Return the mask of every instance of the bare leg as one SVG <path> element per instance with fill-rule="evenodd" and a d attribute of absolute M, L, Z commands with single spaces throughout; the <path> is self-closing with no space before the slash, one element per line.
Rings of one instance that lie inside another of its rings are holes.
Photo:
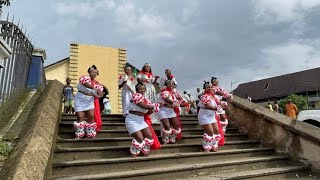
<path fill-rule="evenodd" d="M 131 135 L 135 138 L 133 139 L 136 139 L 137 142 L 142 143 L 142 142 L 144 139 L 143 133 L 140 131 L 138 131 L 134 133 Z"/>
<path fill-rule="evenodd" d="M 166 119 L 162 119 L 159 121 L 161 121 L 165 130 L 169 131 L 171 128 L 169 120 L 165 118 Z"/>
<path fill-rule="evenodd" d="M 147 128 L 146 128 L 142 130 L 141 131 L 143 135 L 144 138 L 152 139 L 152 134 L 148 126 Z"/>
<path fill-rule="evenodd" d="M 76 113 L 77 117 L 77 121 L 80 122 L 84 121 L 85 113 L 86 112 L 78 112 Z"/>
<path fill-rule="evenodd" d="M 172 117 L 174 118 L 170 118 L 169 121 L 172 126 L 175 130 L 178 130 L 179 129 L 179 125 L 178 121 L 176 117 Z"/>
<path fill-rule="evenodd" d="M 205 133 L 209 135 L 209 136 L 213 136 L 214 132 L 213 124 L 204 124 L 206 125 L 202 125 L 203 130 L 204 128 Z"/>
<path fill-rule="evenodd" d="M 86 116 L 88 120 L 86 121 L 89 123 L 94 123 L 94 109 L 93 109 L 86 111 Z"/>

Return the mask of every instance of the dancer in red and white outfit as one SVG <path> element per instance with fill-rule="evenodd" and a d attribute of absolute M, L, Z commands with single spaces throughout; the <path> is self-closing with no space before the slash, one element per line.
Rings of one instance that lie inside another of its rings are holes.
<path fill-rule="evenodd" d="M 180 125 L 177 119 L 177 115 L 174 109 L 180 106 L 180 102 L 177 98 L 177 92 L 174 91 L 175 85 L 173 80 L 169 79 L 168 78 L 165 82 L 166 88 L 162 90 L 161 94 L 160 95 L 159 103 L 163 103 L 163 105 L 160 109 L 160 110 L 157 114 L 161 122 L 163 127 L 162 132 L 162 140 L 164 144 L 171 143 L 175 143 L 176 141 L 177 135 L 181 133 L 181 130 Z"/>
<path fill-rule="evenodd" d="M 224 110 L 223 111 L 219 113 L 220 123 L 222 127 L 223 133 L 225 133 L 227 125 L 228 125 L 228 119 L 226 115 L 225 110 L 228 106 L 228 103 L 225 101 L 223 101 L 223 98 L 231 100 L 233 98 L 232 94 L 231 94 L 228 92 L 223 88 L 219 86 L 219 83 L 217 78 L 212 76 L 211 81 L 214 91 L 215 96 L 217 97 L 222 106 Z"/>
<path fill-rule="evenodd" d="M 75 102 L 74 109 L 77 115 L 77 121 L 74 122 L 74 125 L 76 138 L 82 138 L 85 134 L 89 137 L 96 137 L 97 122 L 94 121 L 99 119 L 95 118 L 95 108 L 100 108 L 95 106 L 95 98 L 98 98 L 102 96 L 103 86 L 97 81 L 95 79 L 98 74 L 98 71 L 95 65 L 94 65 L 88 69 L 89 75 L 83 76 L 81 77 L 77 86 L 78 91 L 75 96 Z M 85 115 L 87 117 L 87 121 L 88 122 L 84 121 Z M 101 127 L 101 115 L 99 122 Z M 99 113 L 101 111 L 98 109 Z"/>
<path fill-rule="evenodd" d="M 153 145 L 154 141 L 152 137 L 152 133 L 149 127 L 144 118 L 145 114 L 159 111 L 160 105 L 157 103 L 153 103 L 148 99 L 144 97 L 146 90 L 145 86 L 139 82 L 136 86 L 136 93 L 132 94 L 131 104 L 129 108 L 129 113 L 125 119 L 125 124 L 129 134 L 133 136 L 132 144 L 130 148 L 130 153 L 134 156 L 138 156 L 141 152 L 144 154 L 148 154 L 152 145 Z"/>
<path fill-rule="evenodd" d="M 212 86 L 209 82 L 205 82 L 203 86 L 204 92 L 202 96 L 200 97 L 200 101 L 198 105 L 200 108 L 198 115 L 198 117 L 199 125 L 203 128 L 205 132 L 203 136 L 204 139 L 202 145 L 204 151 L 208 152 L 211 150 L 217 151 L 218 147 L 218 143 L 221 137 L 219 133 L 219 128 L 217 123 L 216 114 L 217 112 L 221 112 L 222 111 L 222 107 L 217 104 L 215 99 L 213 95 L 213 90 Z"/>

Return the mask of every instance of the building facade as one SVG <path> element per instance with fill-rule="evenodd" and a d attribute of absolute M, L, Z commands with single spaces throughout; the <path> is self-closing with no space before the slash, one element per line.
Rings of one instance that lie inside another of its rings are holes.
<path fill-rule="evenodd" d="M 124 74 L 124 69 L 126 62 L 127 53 L 125 48 L 117 48 L 100 46 L 80 44 L 76 43 L 70 43 L 70 57 L 64 59 L 46 67 L 46 78 L 49 80 L 57 79 L 64 84 L 67 77 L 71 78 L 72 83 L 71 84 L 77 91 L 76 86 L 80 77 L 83 75 L 87 75 L 88 68 L 94 65 L 98 68 L 99 74 L 96 79 L 102 84 L 108 88 L 112 111 L 113 114 L 121 114 L 122 110 L 121 97 L 121 90 L 118 90 L 118 79 L 120 75 Z"/>

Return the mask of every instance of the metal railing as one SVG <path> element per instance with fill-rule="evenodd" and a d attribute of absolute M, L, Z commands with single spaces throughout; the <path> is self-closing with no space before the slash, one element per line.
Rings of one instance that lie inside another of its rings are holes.
<path fill-rule="evenodd" d="M 32 58 L 32 54 L 34 47 L 30 41 L 18 26 L 8 21 L 0 21 L 0 36 L 9 46 L 12 50 L 12 53 L 10 57 L 4 59 L 3 68 L 0 68 L 0 107 L 3 107 L 3 105 L 10 106 L 10 103 L 14 103 L 14 98 L 22 94 L 26 88 L 26 87 L 30 65 Z"/>

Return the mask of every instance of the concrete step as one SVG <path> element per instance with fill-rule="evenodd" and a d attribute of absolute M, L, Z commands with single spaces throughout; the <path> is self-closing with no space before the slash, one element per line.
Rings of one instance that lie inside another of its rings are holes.
<path fill-rule="evenodd" d="M 129 135 L 127 130 L 102 130 L 97 133 L 97 137 L 99 138 L 114 137 L 131 137 L 133 136 Z M 203 129 L 199 128 L 185 128 L 187 129 L 183 129 L 183 135 L 201 135 L 204 133 Z M 68 139 L 73 138 L 75 137 L 74 132 L 75 131 L 71 129 L 69 130 L 63 130 L 59 131 L 59 138 L 64 139 Z M 237 129 L 228 129 L 227 132 L 227 134 L 235 134 L 237 133 Z M 159 136 L 160 136 L 160 129 L 155 129 L 156 134 Z M 242 135 L 244 135 L 243 133 Z"/>
<path fill-rule="evenodd" d="M 131 144 L 133 137 L 99 137 L 99 133 L 97 138 L 89 138 L 85 137 L 81 139 L 76 139 L 73 137 L 66 139 L 58 137 L 57 141 L 57 145 L 61 147 L 97 147 L 114 146 L 118 146 L 127 145 Z M 182 138 L 176 142 L 177 144 L 190 143 L 198 143 L 200 144 L 203 140 L 203 135 L 185 135 L 183 134 Z M 248 140 L 248 139 L 247 135 L 239 133 L 234 133 L 236 134 L 226 134 L 225 136 L 225 140 L 228 141 L 235 141 Z M 161 138 L 162 137 L 158 136 L 159 141 L 161 142 Z"/>
<path fill-rule="evenodd" d="M 101 118 L 104 120 L 120 120 L 125 119 L 122 115 L 116 114 L 113 114 L 109 115 L 101 115 Z M 193 120 L 198 118 L 198 116 L 196 115 L 180 115 L 180 119 L 187 120 Z M 61 118 L 61 120 L 76 120 L 77 118 L 77 116 L 75 115 L 67 115 L 63 114 Z"/>
<path fill-rule="evenodd" d="M 130 144 L 125 145 L 127 146 L 95 147 L 73 147 L 71 148 L 56 146 L 54 157 L 56 162 L 65 161 L 80 160 L 101 159 L 101 158 L 105 159 L 126 157 L 130 156 L 129 150 Z M 166 145 L 162 145 L 161 149 L 151 151 L 150 155 L 165 154 L 179 153 L 194 152 L 203 152 L 200 141 L 199 143 L 170 144 Z M 254 148 L 263 147 L 259 143 L 259 141 L 251 140 L 246 140 L 244 141 L 227 141 L 224 146 L 219 147 L 219 151 L 226 150 L 246 149 L 250 148 Z"/>
<path fill-rule="evenodd" d="M 203 174 L 199 176 L 195 175 L 190 177 L 191 178 L 183 178 L 183 180 L 223 180 L 236 180 L 240 179 L 253 180 L 270 180 L 275 179 L 280 180 L 291 179 L 289 180 L 297 179 L 301 179 L 306 180 L 311 179 L 316 180 L 314 179 L 319 179 L 319 177 L 312 176 L 312 174 L 310 174 L 309 168 L 308 166 L 298 165 L 290 165 L 292 166 L 277 167 L 279 166 L 275 167 L 253 170 L 249 170 L 238 172 L 215 174 L 209 173 L 211 174 Z"/>
<path fill-rule="evenodd" d="M 256 166 L 264 169 L 275 166 L 279 164 L 288 171 L 304 170 L 306 168 L 303 166 L 286 166 L 288 160 L 287 156 L 278 155 L 276 156 L 258 157 L 234 159 L 200 163 L 186 162 L 169 166 L 163 164 L 159 167 L 149 168 L 145 168 L 145 166 L 140 167 L 140 169 L 125 171 L 114 172 L 104 173 L 99 173 L 88 175 L 82 175 L 59 177 L 55 177 L 52 179 L 61 180 L 77 180 L 79 179 L 84 180 L 88 179 L 92 180 L 103 179 L 167 179 L 175 179 L 189 176 L 193 174 L 202 173 L 209 173 L 215 172 L 216 175 L 220 171 L 232 170 L 235 168 L 243 169 L 247 169 L 251 166 Z"/>
<path fill-rule="evenodd" d="M 266 156 L 274 154 L 274 150 L 271 148 L 253 148 L 249 149 L 222 150 L 208 153 L 202 152 L 195 152 L 181 153 L 165 154 L 151 155 L 147 157 L 143 157 L 133 158 L 129 157 L 109 159 L 100 159 L 78 160 L 70 161 L 56 162 L 53 164 L 54 170 L 53 172 L 54 176 L 67 176 L 85 174 L 83 175 L 90 174 L 94 169 L 94 173 L 105 173 L 107 168 L 109 172 L 111 172 L 140 169 L 138 168 L 142 167 L 151 168 L 158 167 L 162 165 L 170 166 L 173 165 L 188 162 L 199 163 L 216 161 L 219 160 L 239 158 L 244 158 L 262 156 Z"/>
<path fill-rule="evenodd" d="M 121 130 L 126 129 L 125 124 L 126 123 L 103 123 L 101 129 L 104 130 Z M 73 121 L 61 121 L 59 125 L 59 128 L 61 131 L 73 129 Z M 200 128 L 198 122 L 182 122 L 182 127 L 185 128 Z M 153 124 L 153 127 L 156 129 L 160 129 L 160 124 Z"/>
<path fill-rule="evenodd" d="M 125 118 L 108 118 L 102 117 L 102 121 L 108 123 L 118 123 L 116 122 L 122 123 L 120 122 L 125 122 Z M 196 117 L 194 118 L 181 118 L 179 119 L 183 122 L 198 122 L 198 118 Z M 62 116 L 61 121 L 69 121 L 67 122 L 71 121 L 72 122 L 77 120 L 77 118 L 75 117 L 69 117 L 65 118 L 63 117 Z M 87 120 L 86 118 L 83 120 Z"/>

